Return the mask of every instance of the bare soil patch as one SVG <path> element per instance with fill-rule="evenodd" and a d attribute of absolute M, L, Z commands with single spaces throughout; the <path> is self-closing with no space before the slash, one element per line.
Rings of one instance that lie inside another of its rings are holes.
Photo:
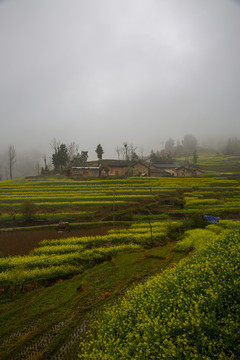
<path fill-rule="evenodd" d="M 4 256 L 13 255 L 23 255 L 28 253 L 32 250 L 37 247 L 40 241 L 45 240 L 57 239 L 61 238 L 74 237 L 88 236 L 103 235 L 107 233 L 113 226 L 104 226 L 93 229 L 80 229 L 72 230 L 69 232 L 64 232 L 60 233 L 54 229 L 40 230 L 21 231 L 5 232 L 0 232 L 0 251 Z"/>

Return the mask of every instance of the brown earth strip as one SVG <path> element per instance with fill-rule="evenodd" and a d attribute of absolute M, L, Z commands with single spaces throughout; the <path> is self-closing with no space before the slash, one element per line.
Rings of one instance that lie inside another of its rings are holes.
<path fill-rule="evenodd" d="M 6 232 L 0 232 L 0 252 L 3 256 L 14 255 L 23 255 L 27 254 L 36 247 L 37 247 L 40 241 L 45 240 L 57 239 L 61 238 L 74 237 L 88 236 L 103 235 L 107 233 L 113 226 L 105 226 L 93 229 L 79 229 L 61 233 L 53 229 L 41 230 L 22 231 Z"/>

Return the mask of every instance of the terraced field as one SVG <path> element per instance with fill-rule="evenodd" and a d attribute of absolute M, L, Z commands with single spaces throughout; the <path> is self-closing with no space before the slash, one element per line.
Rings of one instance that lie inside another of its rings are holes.
<path fill-rule="evenodd" d="M 26 180 L 4 181 L 0 182 L 0 208 L 1 216 L 0 218 L 2 223 L 8 220 L 16 220 L 21 218 L 20 211 L 23 200 L 31 200 L 37 207 L 37 219 L 46 219 L 57 220 L 71 216 L 71 218 L 77 220 L 93 218 L 96 213 L 97 209 L 107 208 L 112 209 L 113 206 L 117 208 L 135 201 L 161 200 L 165 196 L 175 196 L 180 192 L 184 193 L 184 198 L 185 204 L 184 209 L 187 212 L 195 211 L 196 208 L 202 208 L 206 211 L 213 211 L 221 212 L 229 208 L 232 211 L 238 211 L 240 194 L 239 185 L 239 181 L 231 178 L 230 173 L 220 177 L 196 178 L 131 178 L 118 180 L 86 181 L 61 180 L 53 179 L 36 180 L 32 179 Z"/>
<path fill-rule="evenodd" d="M 14 225 L 22 216 L 20 212 L 23 200 L 31 200 L 37 207 L 36 220 L 56 221 L 70 218 L 79 222 L 88 219 L 90 228 L 102 223 L 97 216 L 112 218 L 111 229 L 101 235 L 75 236 L 71 233 L 36 242 L 32 250 L 21 256 L 8 256 L 0 258 L 0 329 L 1 333 L 0 348 L 0 359 L 71 359 L 79 357 L 83 359 L 160 359 L 201 358 L 238 359 L 237 335 L 239 335 L 239 294 L 238 290 L 240 209 L 239 181 L 231 173 L 219 176 L 202 178 L 132 178 L 120 180 L 88 181 L 75 181 L 62 179 L 0 181 L 0 207 L 2 224 Z M 196 215 L 209 214 L 222 217 L 218 225 L 209 225 L 191 220 Z M 123 216 L 131 209 L 131 221 L 126 221 L 117 229 L 114 215 Z M 25 235 L 26 231 L 17 232 L 12 229 L 12 234 Z M 221 344 L 211 335 L 216 333 L 221 340 Z M 7 233 L 2 230 L 0 236 Z M 21 242 L 20 236 L 15 240 Z M 224 220 L 226 216 L 232 220 Z M 178 216 L 181 220 L 174 220 Z"/>
<path fill-rule="evenodd" d="M 44 241 L 29 255 L 23 256 L 7 257 L 0 259 L 0 286 L 2 297 L 2 303 L 0 307 L 1 340 L 0 351 L 1 359 L 46 359 L 71 359 L 77 357 L 80 333 L 85 332 L 88 323 L 102 312 L 104 307 L 113 303 L 133 284 L 142 280 L 146 277 L 162 271 L 172 263 L 178 262 L 185 254 L 171 252 L 175 244 L 167 236 L 169 230 L 178 232 L 182 226 L 182 222 L 171 222 L 167 221 L 162 223 L 154 223 L 150 231 L 149 224 L 143 223 L 135 224 L 129 231 L 119 230 L 112 230 L 106 235 L 100 236 L 58 239 Z"/>
<path fill-rule="evenodd" d="M 240 346 L 239 335 L 240 322 L 239 253 L 240 247 L 239 236 L 240 222 L 234 224 L 235 230 L 226 231 L 220 228 L 217 235 L 213 227 L 206 230 L 192 230 L 177 246 L 178 251 L 194 247 L 196 251 L 195 256 L 190 256 L 180 263 L 171 271 L 155 277 L 127 292 L 126 298 L 120 303 L 105 312 L 103 316 L 94 322 L 88 332 L 88 336 L 84 336 L 80 346 L 79 355 L 80 359 L 176 359 L 238 359 Z M 232 224 L 228 222 L 227 227 L 232 228 Z"/>

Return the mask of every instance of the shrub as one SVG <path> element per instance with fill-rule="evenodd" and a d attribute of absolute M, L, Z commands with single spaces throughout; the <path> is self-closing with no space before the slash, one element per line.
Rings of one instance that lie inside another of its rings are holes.
<path fill-rule="evenodd" d="M 21 206 L 20 211 L 25 220 L 30 221 L 28 220 L 32 220 L 35 216 L 37 209 L 36 205 L 31 201 L 29 200 L 24 200 Z"/>
<path fill-rule="evenodd" d="M 198 212 L 192 215 L 192 227 L 195 228 L 204 228 L 206 225 L 203 214 L 204 213 Z"/>

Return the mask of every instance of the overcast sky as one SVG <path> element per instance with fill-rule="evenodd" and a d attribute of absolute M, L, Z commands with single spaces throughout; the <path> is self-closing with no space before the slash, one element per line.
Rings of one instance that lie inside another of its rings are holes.
<path fill-rule="evenodd" d="M 49 151 L 53 137 L 65 143 L 76 142 L 81 150 L 88 150 L 91 158 L 96 158 L 95 150 L 98 143 L 102 143 L 105 158 L 116 156 L 115 149 L 125 141 L 132 143 L 145 151 L 161 149 L 163 141 L 171 137 L 182 140 L 184 134 L 191 133 L 198 138 L 220 136 L 240 136 L 240 2 L 236 0 L 23 0 L 0 0 L 0 119 L 1 123 L 0 150 L 7 148 L 10 143 L 19 151 L 36 148 L 43 152 Z"/>

